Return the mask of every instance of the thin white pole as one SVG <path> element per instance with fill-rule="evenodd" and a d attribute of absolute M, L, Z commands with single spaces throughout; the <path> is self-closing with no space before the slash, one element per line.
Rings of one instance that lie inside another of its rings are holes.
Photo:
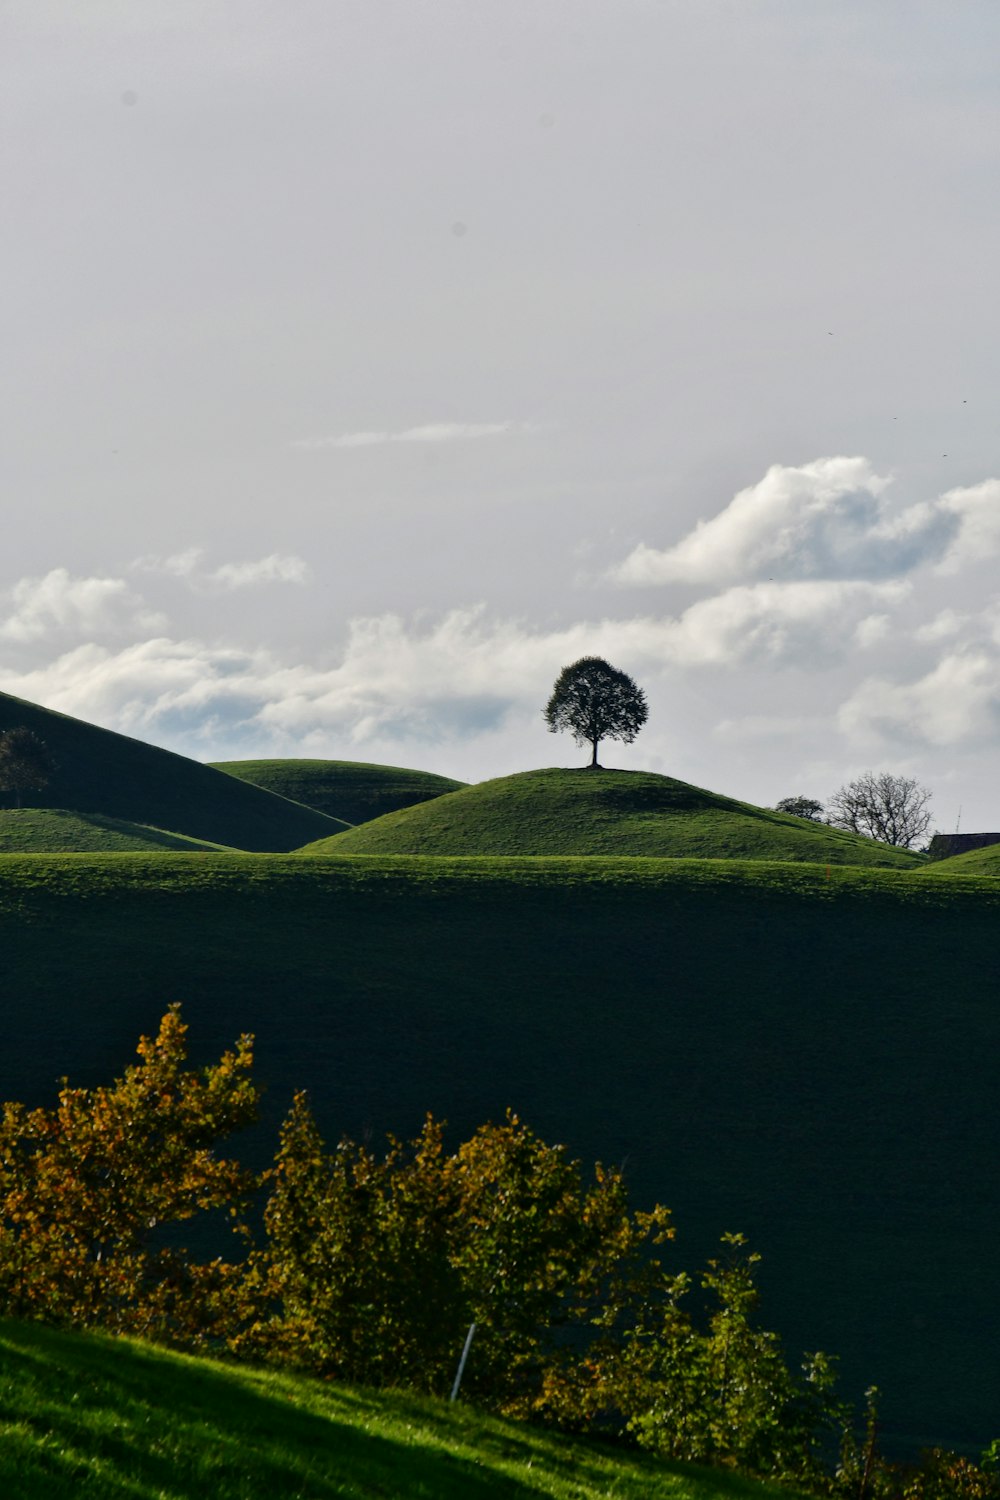
<path fill-rule="evenodd" d="M 449 1402 L 454 1403 L 457 1398 L 471 1344 L 477 1326 L 474 1320 L 470 1325 L 467 1333 L 452 1389 Z"/>

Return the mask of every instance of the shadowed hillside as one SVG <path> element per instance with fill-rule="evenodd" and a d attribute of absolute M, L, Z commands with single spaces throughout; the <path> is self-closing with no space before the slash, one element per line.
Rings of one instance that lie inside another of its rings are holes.
<path fill-rule="evenodd" d="M 22 798 L 26 806 L 94 813 L 244 850 L 283 851 L 335 831 L 336 823 L 316 811 L 228 777 L 200 763 L 5 694 L 0 694 L 0 732 L 24 725 L 44 739 L 57 765 L 47 786 Z M 0 796 L 0 806 L 13 807 L 15 798 Z"/>
<path fill-rule="evenodd" d="M 1000 881 L 744 860 L 332 858 L 157 853 L 0 858 L 0 1098 L 51 1104 L 60 1075 L 85 1086 L 112 1078 L 171 1001 L 182 1000 L 198 1062 L 213 1059 L 243 1030 L 255 1031 L 265 1121 L 245 1146 L 264 1165 L 295 1087 L 309 1088 L 323 1132 L 415 1134 L 430 1109 L 460 1138 L 510 1105 L 547 1140 L 564 1142 L 585 1161 L 624 1162 L 637 1206 L 666 1202 L 677 1218 L 677 1268 L 701 1265 L 723 1230 L 743 1229 L 763 1255 L 763 1320 L 786 1337 L 791 1356 L 816 1347 L 841 1355 L 845 1393 L 857 1400 L 871 1381 L 883 1388 L 887 1442 L 986 1444 L 995 1433 L 1000 1384 L 997 1361 L 1000 1114 L 995 1107 L 1000 1035 Z"/>
<path fill-rule="evenodd" d="M 359 824 L 396 810 L 432 799 L 463 787 L 465 783 L 431 773 L 392 766 L 336 760 L 308 759 L 271 759 L 215 762 L 216 769 L 313 808 L 352 825 Z"/>
<path fill-rule="evenodd" d="M 414 807 L 407 808 L 309 847 L 307 852 L 339 854 L 616 855 L 659 857 L 740 858 L 910 868 L 920 863 L 920 856 L 821 824 L 745 804 L 667 777 L 639 771 L 549 769 L 527 772 L 478 784 Z"/>

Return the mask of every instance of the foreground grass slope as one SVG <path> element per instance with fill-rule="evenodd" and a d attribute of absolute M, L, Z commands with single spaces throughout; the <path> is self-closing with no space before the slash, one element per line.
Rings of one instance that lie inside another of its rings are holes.
<path fill-rule="evenodd" d="M 392 1393 L 364 1392 L 295 1377 L 172 1354 L 137 1342 L 54 1332 L 35 1326 L 0 1321 L 0 1493 L 8 1500 L 65 1500 L 65 1496 L 141 1500 L 255 1500 L 388 1497 L 398 1500 L 527 1500 L 531 1497 L 577 1500 L 614 1496 L 622 1500 L 767 1500 L 781 1492 L 725 1474 L 655 1461 L 626 1451 L 604 1449 L 482 1416 L 466 1408 Z"/>
<path fill-rule="evenodd" d="M 550 769 L 522 773 L 474 785 L 418 806 L 406 808 L 309 847 L 307 852 L 347 854 L 509 855 L 596 855 L 793 860 L 828 864 L 908 868 L 920 863 L 916 855 L 813 822 L 745 804 L 668 777 L 639 771 Z"/>
<path fill-rule="evenodd" d="M 167 831 L 111 818 L 95 813 L 81 813 L 55 808 L 0 809 L 0 853 L 62 853 L 129 852 L 163 850 L 193 852 L 197 850 L 219 852 L 224 847 Z"/>
<path fill-rule="evenodd" d="M 1000 1112 L 995 1108 L 1000 1029 L 1000 881 L 920 879 L 907 872 L 726 860 L 325 858 L 122 854 L 0 858 L 0 986 L 4 995 L 0 1098 L 49 1103 L 61 1075 L 85 1085 L 113 1078 L 170 1001 L 182 1000 L 199 1056 L 211 1060 L 244 1029 L 256 1032 L 266 1117 L 246 1149 L 263 1165 L 295 1086 L 309 1088 L 324 1132 L 415 1134 L 427 1110 L 448 1119 L 458 1139 L 511 1105 L 547 1140 L 564 1141 L 582 1159 L 625 1162 L 637 1205 L 666 1202 L 677 1215 L 677 1266 L 696 1270 L 724 1230 L 744 1229 L 764 1256 L 764 1321 L 785 1333 L 792 1356 L 817 1346 L 843 1356 L 844 1391 L 856 1398 L 870 1381 L 882 1386 L 887 1429 L 894 1440 L 984 1445 L 994 1436 L 1000 1391 L 994 1336 L 1000 1311 L 994 1256 L 1000 1233 Z"/>
<path fill-rule="evenodd" d="M 26 805 L 90 813 L 173 831 L 202 841 L 249 850 L 284 851 L 338 830 L 339 825 L 322 814 L 235 779 L 189 759 L 13 697 L 0 693 L 0 732 L 24 725 L 43 738 L 57 763 L 48 786 L 23 798 Z M 8 794 L 5 805 L 14 805 Z"/>
<path fill-rule="evenodd" d="M 352 825 L 359 824 L 404 807 L 420 803 L 461 788 L 466 784 L 433 773 L 377 764 L 317 759 L 271 759 L 215 762 L 216 769 L 318 810 Z"/>

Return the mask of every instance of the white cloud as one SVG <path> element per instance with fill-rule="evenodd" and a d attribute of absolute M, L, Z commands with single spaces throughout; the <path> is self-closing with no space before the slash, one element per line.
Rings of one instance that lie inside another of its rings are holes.
<path fill-rule="evenodd" d="M 1000 660 L 995 650 L 973 649 L 949 652 L 926 674 L 909 683 L 896 683 L 875 676 L 865 680 L 838 710 L 839 727 L 852 739 L 865 743 L 901 740 L 944 747 L 986 741 L 995 742 L 1000 723 Z"/>
<path fill-rule="evenodd" d="M 149 555 L 135 559 L 130 566 L 135 570 L 188 579 L 195 589 L 216 588 L 231 590 L 272 582 L 303 584 L 311 575 L 308 565 L 297 555 L 272 553 L 260 559 L 226 563 L 212 569 L 202 566 L 203 552 L 201 548 L 190 548 L 185 551 L 165 557 Z"/>
<path fill-rule="evenodd" d="M 940 564 L 941 572 L 954 573 L 967 564 L 995 556 L 1000 550 L 1000 480 L 988 479 L 975 486 L 950 490 L 941 497 L 940 507 L 958 519 L 958 529 Z"/>
<path fill-rule="evenodd" d="M 720 514 L 700 523 L 675 545 L 659 550 L 641 542 L 611 574 L 619 582 L 642 585 L 672 582 L 711 584 L 757 579 L 882 579 L 906 574 L 924 562 L 938 562 L 970 526 L 976 525 L 978 542 L 1000 549 L 1000 522 L 993 531 L 986 500 L 975 491 L 957 491 L 939 501 L 914 504 L 893 515 L 884 498 L 890 479 L 876 474 L 864 457 L 831 457 L 796 467 L 772 466 L 761 481 L 739 492 Z"/>
<path fill-rule="evenodd" d="M 64 568 L 55 568 L 42 577 L 21 579 L 8 593 L 10 613 L 0 619 L 0 639 L 18 643 L 29 643 L 52 637 L 72 635 L 97 636 L 134 629 L 154 629 L 162 627 L 165 618 L 147 609 L 142 599 L 120 578 L 74 577 Z"/>
<path fill-rule="evenodd" d="M 934 618 L 914 631 L 914 637 L 917 641 L 932 643 L 954 636 L 960 632 L 970 620 L 970 616 L 960 613 L 948 607 L 938 612 Z"/>
<path fill-rule="evenodd" d="M 473 423 L 438 422 L 396 430 L 376 429 L 355 431 L 321 437 L 295 440 L 290 445 L 294 448 L 311 451 L 325 449 L 350 449 L 396 443 L 436 444 L 484 438 L 534 430 L 532 423 L 505 422 Z"/>
<path fill-rule="evenodd" d="M 865 650 L 869 650 L 885 639 L 890 632 L 891 627 L 890 616 L 884 613 L 869 615 L 859 621 L 854 631 L 854 638 L 860 648 Z"/>
<path fill-rule="evenodd" d="M 153 555 L 145 555 L 134 559 L 130 566 L 132 570 L 186 578 L 196 572 L 204 554 L 201 548 L 193 547 L 181 552 L 164 557 Z"/>
<path fill-rule="evenodd" d="M 648 674 L 667 668 L 736 668 L 754 660 L 773 668 L 814 666 L 852 649 L 852 629 L 871 613 L 872 603 L 899 597 L 906 587 L 898 584 L 800 583 L 735 589 L 692 606 L 680 616 L 579 622 L 549 632 L 530 629 L 520 621 L 491 619 L 482 607 L 453 610 L 433 620 L 410 622 L 392 614 L 353 620 L 341 662 L 333 667 L 285 663 L 266 650 L 237 651 L 194 640 L 149 639 L 115 652 L 90 641 L 31 671 L 0 673 L 0 689 L 135 734 L 208 742 L 226 732 L 278 747 L 304 746 L 336 736 L 347 744 L 361 745 L 375 738 L 444 740 L 495 731 L 511 713 L 536 713 L 561 666 L 585 654 L 601 654 L 630 671 Z"/>
<path fill-rule="evenodd" d="M 734 588 L 691 605 L 676 621 L 667 622 L 666 645 L 673 659 L 686 665 L 731 665 L 753 661 L 782 665 L 813 665 L 820 660 L 830 661 L 850 651 L 856 630 L 870 613 L 873 603 L 899 602 L 910 590 L 901 582 L 836 581 L 766 583 Z"/>
<path fill-rule="evenodd" d="M 276 582 L 301 584 L 306 582 L 309 576 L 309 568 L 302 558 L 295 555 L 271 554 L 258 560 L 224 564 L 206 575 L 206 582 L 220 585 L 227 589 L 236 589 L 261 583 Z"/>

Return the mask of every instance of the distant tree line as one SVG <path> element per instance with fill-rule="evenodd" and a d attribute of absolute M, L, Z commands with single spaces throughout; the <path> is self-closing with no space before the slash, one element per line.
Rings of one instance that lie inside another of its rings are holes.
<path fill-rule="evenodd" d="M 447 1394 L 463 1342 L 473 1335 L 462 1393 L 498 1412 L 579 1430 L 619 1430 L 656 1453 L 782 1480 L 805 1492 L 866 1500 L 1000 1500 L 995 1444 L 979 1464 L 936 1450 L 908 1469 L 887 1464 L 877 1452 L 877 1393 L 872 1390 L 859 1432 L 833 1390 L 833 1361 L 816 1353 L 793 1373 L 775 1335 L 758 1326 L 756 1263 L 740 1234 L 723 1235 L 723 1252 L 696 1278 L 673 1265 L 669 1210 L 632 1211 L 621 1172 L 597 1166 L 589 1180 L 561 1146 L 548 1146 L 513 1114 L 447 1150 L 442 1125 L 429 1117 L 414 1141 L 389 1140 L 383 1152 L 345 1138 L 331 1151 L 322 1140 L 304 1094 L 295 1098 L 270 1169 L 254 1175 L 224 1153 L 223 1143 L 258 1114 L 251 1038 L 245 1036 L 212 1067 L 187 1068 L 185 1024 L 174 1006 L 119 1080 L 94 1090 L 63 1086 L 52 1109 L 6 1105 L 0 1127 L 0 1306 L 7 1315 L 133 1334 L 181 1346 L 290 1365 L 338 1380 Z M 231 1254 L 202 1260 L 182 1248 L 179 1225 L 206 1216 L 229 1223 Z M 263 1231 L 252 1235 L 249 1211 L 263 1194 Z"/>
<path fill-rule="evenodd" d="M 902 848 L 911 848 L 926 834 L 931 822 L 930 803 L 931 793 L 914 779 L 886 772 L 874 773 L 869 771 L 838 789 L 827 802 L 825 822 L 829 825 Z M 776 810 L 813 821 L 823 821 L 824 805 L 815 799 L 804 796 L 793 796 L 779 800 Z"/>

